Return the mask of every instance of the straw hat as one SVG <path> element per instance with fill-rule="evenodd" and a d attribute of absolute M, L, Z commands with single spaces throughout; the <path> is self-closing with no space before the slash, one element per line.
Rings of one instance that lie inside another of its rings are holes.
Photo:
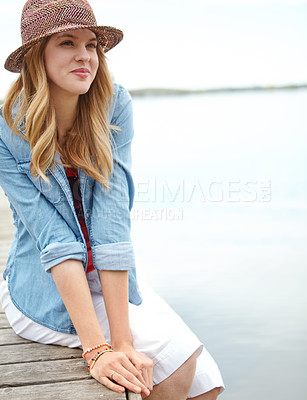
<path fill-rule="evenodd" d="M 23 60 L 25 55 L 30 48 L 42 39 L 53 34 L 73 29 L 87 28 L 96 33 L 99 42 L 106 52 L 118 44 L 123 39 L 123 32 L 115 28 L 107 26 L 98 26 L 93 12 L 89 4 L 86 0 L 28 0 L 23 9 L 21 19 L 21 26 L 22 46 L 9 55 L 5 63 L 5 68 L 12 72 L 20 72 Z"/>

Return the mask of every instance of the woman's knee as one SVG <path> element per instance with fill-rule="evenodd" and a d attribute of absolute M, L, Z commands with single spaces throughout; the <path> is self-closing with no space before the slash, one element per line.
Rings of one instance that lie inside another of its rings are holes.
<path fill-rule="evenodd" d="M 211 390 L 210 391 L 196 397 L 194 397 L 190 400 L 216 400 L 220 393 L 220 387 L 218 387 Z"/>
<path fill-rule="evenodd" d="M 190 357 L 190 358 L 186 360 L 184 364 L 183 364 L 173 373 L 172 378 L 172 383 L 175 387 L 180 388 L 181 388 L 182 392 L 185 391 L 188 393 L 192 384 L 194 378 L 196 367 L 196 363 L 197 357 L 195 353 Z"/>
<path fill-rule="evenodd" d="M 220 393 L 220 388 L 214 388 L 214 389 L 208 392 L 209 396 L 208 399 L 205 400 L 216 400 Z"/>
<path fill-rule="evenodd" d="M 181 377 L 183 375 L 190 378 L 191 382 L 193 381 L 195 373 L 196 367 L 197 356 L 196 353 L 193 353 L 177 371 L 181 371 L 180 372 Z"/>
<path fill-rule="evenodd" d="M 196 366 L 196 356 L 194 353 L 190 358 L 185 361 L 176 371 L 163 381 L 155 387 L 152 393 L 148 398 L 149 400 L 162 399 L 186 399 L 187 396 L 194 378 Z"/>

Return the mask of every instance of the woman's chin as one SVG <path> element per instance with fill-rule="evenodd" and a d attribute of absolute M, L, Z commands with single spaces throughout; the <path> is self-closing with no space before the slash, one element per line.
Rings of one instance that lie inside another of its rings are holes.
<path fill-rule="evenodd" d="M 76 90 L 71 90 L 71 93 L 77 95 L 82 95 L 86 94 L 89 90 L 91 85 L 85 85 L 87 86 L 76 88 L 74 89 Z"/>

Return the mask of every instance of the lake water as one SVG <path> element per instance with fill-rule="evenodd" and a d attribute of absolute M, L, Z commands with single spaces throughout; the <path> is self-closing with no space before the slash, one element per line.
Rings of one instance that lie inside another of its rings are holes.
<path fill-rule="evenodd" d="M 283 400 L 307 398 L 307 298 L 305 286 L 307 275 L 307 164 L 307 119 L 306 114 L 307 92 L 302 90 L 196 96 L 134 99 L 135 138 L 133 148 L 133 171 L 136 188 L 132 230 L 139 275 L 152 285 L 173 307 L 200 337 L 219 365 L 227 389 L 221 397 L 227 400 Z"/>

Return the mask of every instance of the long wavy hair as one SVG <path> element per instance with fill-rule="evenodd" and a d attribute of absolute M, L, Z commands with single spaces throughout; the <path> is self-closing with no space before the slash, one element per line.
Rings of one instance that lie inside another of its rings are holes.
<path fill-rule="evenodd" d="M 55 110 L 51 101 L 48 82 L 44 62 L 44 52 L 48 39 L 44 39 L 29 50 L 25 57 L 20 76 L 12 86 L 6 97 L 3 108 L 3 115 L 6 122 L 12 131 L 22 137 L 29 142 L 32 154 L 31 171 L 33 176 L 49 181 L 46 175 L 47 169 L 54 166 L 55 158 L 55 151 L 59 152 L 64 167 L 81 168 L 89 175 L 107 187 L 113 165 L 111 129 L 117 129 L 109 125 L 109 108 L 112 102 L 113 94 L 113 85 L 102 48 L 98 46 L 97 50 L 99 62 L 97 74 L 88 92 L 79 96 L 78 107 L 75 121 L 67 135 L 64 143 L 60 147 L 57 138 L 57 130 Z M 17 116 L 12 116 L 13 107 L 17 100 Z M 19 128 L 24 123 L 26 134 L 21 133 Z"/>

